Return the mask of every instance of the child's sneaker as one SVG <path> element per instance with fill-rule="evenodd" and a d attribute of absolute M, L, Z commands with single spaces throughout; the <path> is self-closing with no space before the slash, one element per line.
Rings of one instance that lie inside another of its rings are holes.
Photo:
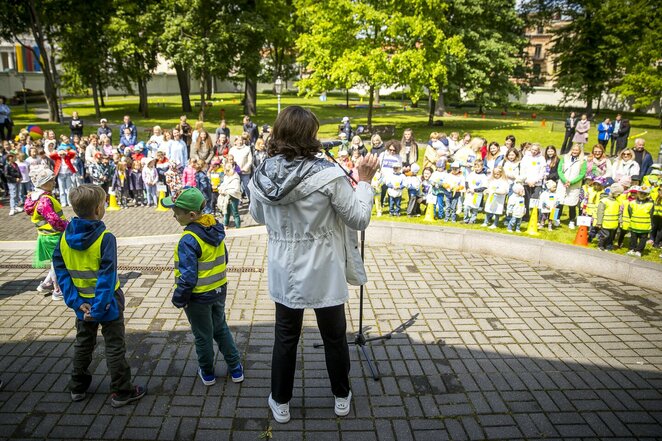
<path fill-rule="evenodd" d="M 631 256 L 634 255 L 634 250 L 629 250 L 626 254 Z"/>
<path fill-rule="evenodd" d="M 575 228 L 575 222 L 569 222 L 569 228 L 570 230 L 574 230 Z"/>
<path fill-rule="evenodd" d="M 37 291 L 38 292 L 43 294 L 46 293 L 50 293 L 52 290 L 53 292 L 53 285 L 43 284 L 45 283 L 41 282 L 36 289 Z"/>
<path fill-rule="evenodd" d="M 490 229 L 497 229 L 497 225 L 493 224 L 488 227 Z"/>
<path fill-rule="evenodd" d="M 204 374 L 201 367 L 199 367 L 198 371 L 198 375 L 202 381 L 205 386 L 211 386 L 215 384 L 216 383 L 216 379 L 214 375 L 212 374 Z"/>
<path fill-rule="evenodd" d="M 335 402 L 334 411 L 337 416 L 345 416 L 349 414 L 352 395 L 351 390 L 346 398 L 335 397 Z"/>
<path fill-rule="evenodd" d="M 71 398 L 73 402 L 78 402 L 84 400 L 86 397 L 86 392 L 77 393 L 73 392 L 71 392 Z"/>
<path fill-rule="evenodd" d="M 273 415 L 274 419 L 279 423 L 283 424 L 289 422 L 290 418 L 289 403 L 280 404 L 274 401 L 271 394 L 270 394 L 268 399 L 268 403 Z"/>
<path fill-rule="evenodd" d="M 487 222 L 483 222 L 482 227 L 488 227 L 488 226 Z"/>
<path fill-rule="evenodd" d="M 507 228 L 507 232 L 511 233 L 514 231 L 510 228 Z"/>
<path fill-rule="evenodd" d="M 63 300 L 63 295 L 61 290 L 53 290 L 52 295 L 52 300 L 61 301 Z"/>
<path fill-rule="evenodd" d="M 244 381 L 243 367 L 240 362 L 238 366 L 230 370 L 230 371 L 232 382 L 236 383 L 240 383 Z"/>
<path fill-rule="evenodd" d="M 641 252 L 636 251 L 634 254 L 635 257 L 640 257 L 642 256 Z"/>
<path fill-rule="evenodd" d="M 130 403 L 138 400 L 144 396 L 147 391 L 145 387 L 139 386 L 136 385 L 131 393 L 125 395 L 121 395 L 116 393 L 112 394 L 111 401 L 111 406 L 114 408 L 118 408 Z"/>
<path fill-rule="evenodd" d="M 15 210 L 14 209 L 10 209 L 9 214 L 7 215 L 12 216 L 15 214 Z"/>
<path fill-rule="evenodd" d="M 521 231 L 519 228 L 517 229 L 516 230 L 517 233 L 521 233 Z"/>

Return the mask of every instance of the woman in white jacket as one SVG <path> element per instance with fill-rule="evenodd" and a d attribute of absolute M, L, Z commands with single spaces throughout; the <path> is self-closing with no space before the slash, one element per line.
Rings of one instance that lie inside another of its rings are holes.
<path fill-rule="evenodd" d="M 528 221 L 529 205 L 531 199 L 538 199 L 542 188 L 542 184 L 546 168 L 546 161 L 541 152 L 541 145 L 538 143 L 533 143 L 528 151 L 521 160 L 521 176 L 525 191 L 525 201 L 526 213 L 523 220 Z"/>
<path fill-rule="evenodd" d="M 620 152 L 618 159 L 614 163 L 612 169 L 614 181 L 618 182 L 622 179 L 626 177 L 632 178 L 634 176 L 638 176 L 640 171 L 640 165 L 635 161 L 633 150 L 626 148 Z"/>
<path fill-rule="evenodd" d="M 276 302 L 275 335 L 272 359 L 271 392 L 268 401 L 275 420 L 281 424 L 290 420 L 289 403 L 292 396 L 298 345 L 305 308 L 314 308 L 325 351 L 326 364 L 335 401 L 335 415 L 344 416 L 349 413 L 351 396 L 349 378 L 350 360 L 346 337 L 346 322 L 344 304 L 348 299 L 347 283 L 361 285 L 368 281 L 359 251 L 356 230 L 364 230 L 369 224 L 373 201 L 373 193 L 370 183 L 378 167 L 377 157 L 368 155 L 356 164 L 360 180 L 354 191 L 341 168 L 316 156 L 322 146 L 317 139 L 319 123 L 314 113 L 299 106 L 291 106 L 282 111 L 276 119 L 267 148 L 269 157 L 257 168 L 249 185 L 251 190 L 250 213 L 258 222 L 266 224 L 268 235 L 268 285 L 271 298 Z"/>

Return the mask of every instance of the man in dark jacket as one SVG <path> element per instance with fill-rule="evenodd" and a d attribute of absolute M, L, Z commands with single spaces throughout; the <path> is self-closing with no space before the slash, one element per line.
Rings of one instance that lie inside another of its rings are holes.
<path fill-rule="evenodd" d="M 641 138 L 635 139 L 635 144 L 633 148 L 635 161 L 640 165 L 640 171 L 638 177 L 632 177 L 633 181 L 635 179 L 642 180 L 644 176 L 650 174 L 654 162 L 652 156 L 649 152 L 645 150 L 645 140 Z"/>
<path fill-rule="evenodd" d="M 137 129 L 134 123 L 130 119 L 130 115 L 125 115 L 123 119 L 123 124 L 121 124 L 119 130 L 120 136 L 125 133 L 125 129 L 129 129 L 131 132 L 131 136 L 128 145 L 135 145 L 137 141 Z"/>
<path fill-rule="evenodd" d="M 616 150 L 615 155 L 618 156 L 623 149 L 627 148 L 628 139 L 630 132 L 630 127 L 631 129 L 630 123 L 628 119 L 622 119 L 619 127 L 618 134 L 614 136 L 616 143 Z"/>
<path fill-rule="evenodd" d="M 100 121 L 100 126 L 97 130 L 97 134 L 100 138 L 102 134 L 103 135 L 106 135 L 111 141 L 112 143 L 112 130 L 107 124 L 107 119 L 103 118 Z"/>
<path fill-rule="evenodd" d="M 575 133 L 576 123 L 577 125 L 577 120 L 575 112 L 571 112 L 569 117 L 565 121 L 565 136 L 562 144 L 561 151 L 561 155 L 566 154 L 570 149 L 572 145 L 572 140 Z"/>
<path fill-rule="evenodd" d="M 249 134 L 251 146 L 255 146 L 254 145 L 259 136 L 258 129 L 257 125 L 253 122 L 251 120 L 249 116 L 244 116 L 243 121 L 243 131 Z"/>

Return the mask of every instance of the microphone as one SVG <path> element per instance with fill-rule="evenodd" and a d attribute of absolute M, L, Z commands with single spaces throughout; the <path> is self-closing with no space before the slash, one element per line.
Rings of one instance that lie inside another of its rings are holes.
<path fill-rule="evenodd" d="M 327 151 L 333 148 L 342 144 L 342 142 L 338 140 L 334 140 L 336 141 L 327 141 L 321 142 L 321 143 L 323 150 Z"/>

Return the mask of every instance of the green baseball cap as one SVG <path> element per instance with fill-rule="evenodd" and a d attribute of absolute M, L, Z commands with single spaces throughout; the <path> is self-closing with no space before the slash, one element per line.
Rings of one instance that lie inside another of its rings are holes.
<path fill-rule="evenodd" d="M 207 201 L 201 191 L 194 187 L 189 187 L 191 188 L 184 189 L 179 195 L 166 197 L 161 200 L 162 207 L 170 208 L 176 207 L 190 211 L 201 211 Z"/>

